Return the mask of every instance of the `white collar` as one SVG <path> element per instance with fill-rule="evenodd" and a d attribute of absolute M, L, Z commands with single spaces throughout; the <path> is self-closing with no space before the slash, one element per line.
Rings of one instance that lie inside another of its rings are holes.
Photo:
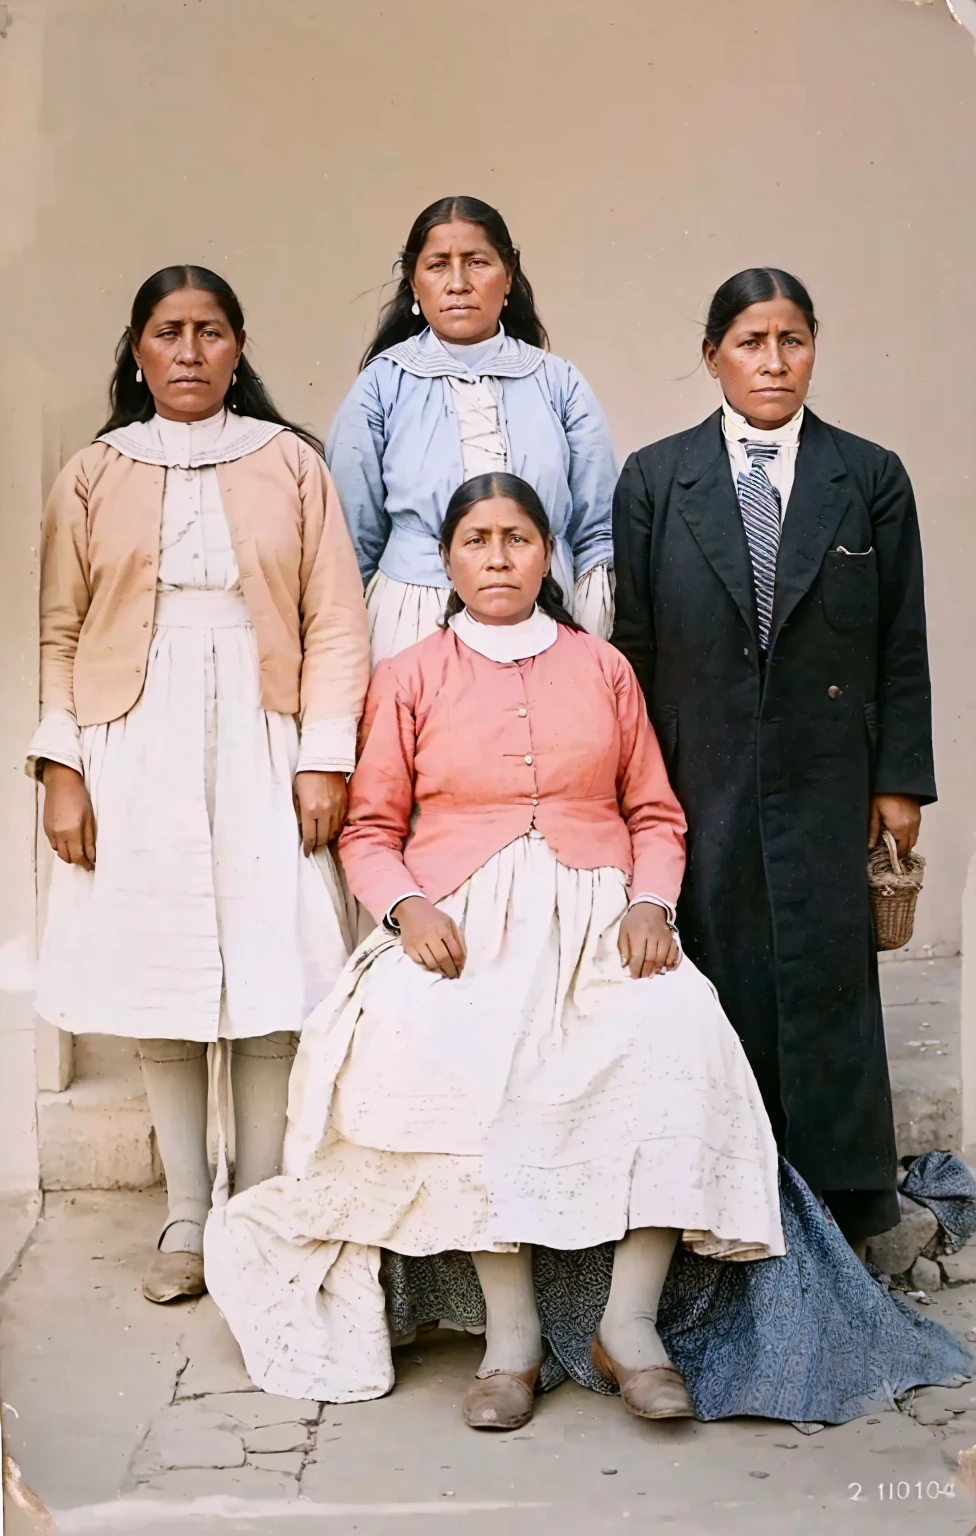
<path fill-rule="evenodd" d="M 798 445 L 805 409 L 803 405 L 790 421 L 775 429 L 760 429 L 753 426 L 723 398 L 723 432 L 727 441 L 736 442 L 746 441 L 781 447 L 794 447 Z"/>
<path fill-rule="evenodd" d="M 235 414 L 225 410 L 201 422 L 179 423 L 154 415 L 148 422 L 136 422 L 103 434 L 98 440 L 107 443 L 128 458 L 141 462 L 172 468 L 194 469 L 233 461 L 258 450 L 285 428 L 278 424 Z"/>
<path fill-rule="evenodd" d="M 467 646 L 488 659 L 500 663 L 510 663 L 536 656 L 551 647 L 558 637 L 558 623 L 536 606 L 529 618 L 519 623 L 510 625 L 487 625 L 473 619 L 464 608 L 448 621 L 457 638 Z"/>

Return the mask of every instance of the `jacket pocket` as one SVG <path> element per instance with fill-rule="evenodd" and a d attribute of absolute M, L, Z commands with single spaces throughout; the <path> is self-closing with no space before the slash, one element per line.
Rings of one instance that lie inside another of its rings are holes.
<path fill-rule="evenodd" d="M 674 705 L 660 706 L 655 712 L 653 723 L 666 768 L 670 773 L 676 759 L 678 739 L 678 707 Z"/>
<path fill-rule="evenodd" d="M 850 632 L 877 624 L 877 565 L 874 547 L 854 553 L 841 547 L 827 552 L 822 570 L 821 596 L 824 615 L 831 628 L 841 632 Z"/>

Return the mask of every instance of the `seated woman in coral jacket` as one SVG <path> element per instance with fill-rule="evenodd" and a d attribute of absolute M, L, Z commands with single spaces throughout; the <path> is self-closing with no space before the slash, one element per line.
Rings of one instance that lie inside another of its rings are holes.
<path fill-rule="evenodd" d="M 354 894 L 385 920 L 359 948 L 334 994 L 307 1022 L 292 1083 L 286 1168 L 296 1177 L 274 1180 L 215 1214 L 207 1233 L 207 1281 L 241 1345 L 253 1380 L 268 1391 L 340 1402 L 380 1396 L 393 1386 L 391 1346 L 379 1273 L 380 1247 L 401 1255 L 471 1254 L 486 1306 L 486 1354 L 463 1407 L 472 1428 L 512 1428 L 528 1420 L 544 1352 L 532 1249 L 574 1250 L 616 1242 L 610 1294 L 592 1341 L 593 1368 L 606 1382 L 617 1381 L 629 1411 L 647 1419 L 692 1415 L 692 1402 L 655 1329 L 657 1304 L 677 1242 L 714 1258 L 753 1259 L 783 1252 L 774 1141 L 753 1076 L 709 982 L 682 956 L 672 922 L 684 866 L 684 825 L 630 664 L 606 642 L 577 629 L 548 573 L 553 545 L 542 503 L 526 482 L 502 473 L 469 480 L 452 498 L 443 529 L 443 556 L 454 587 L 446 627 L 376 669 L 340 853 Z"/>

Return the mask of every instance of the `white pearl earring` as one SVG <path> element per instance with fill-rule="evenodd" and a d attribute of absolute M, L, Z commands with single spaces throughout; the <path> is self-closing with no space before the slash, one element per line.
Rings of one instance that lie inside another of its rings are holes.
<path fill-rule="evenodd" d="M 415 316 L 419 316 L 421 312 L 419 302 L 415 299 L 411 307 L 411 313 Z"/>
<path fill-rule="evenodd" d="M 141 367 L 137 367 L 135 377 L 136 383 L 143 383 L 143 375 Z"/>

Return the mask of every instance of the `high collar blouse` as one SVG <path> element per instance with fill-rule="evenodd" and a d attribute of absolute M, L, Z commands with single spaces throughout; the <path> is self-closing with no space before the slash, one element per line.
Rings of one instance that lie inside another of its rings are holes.
<path fill-rule="evenodd" d="M 559 626 L 555 643 L 526 660 L 498 663 L 468 646 L 448 627 L 378 666 L 370 685 L 361 732 L 359 761 L 349 787 L 349 813 L 338 847 L 353 892 L 373 914 L 382 914 L 407 891 L 420 891 L 433 902 L 442 899 L 515 838 L 537 828 L 562 864 L 576 869 L 620 868 L 636 891 L 653 891 L 672 907 L 677 903 L 684 866 L 684 816 L 672 791 L 636 677 L 623 655 L 598 637 Z"/>

